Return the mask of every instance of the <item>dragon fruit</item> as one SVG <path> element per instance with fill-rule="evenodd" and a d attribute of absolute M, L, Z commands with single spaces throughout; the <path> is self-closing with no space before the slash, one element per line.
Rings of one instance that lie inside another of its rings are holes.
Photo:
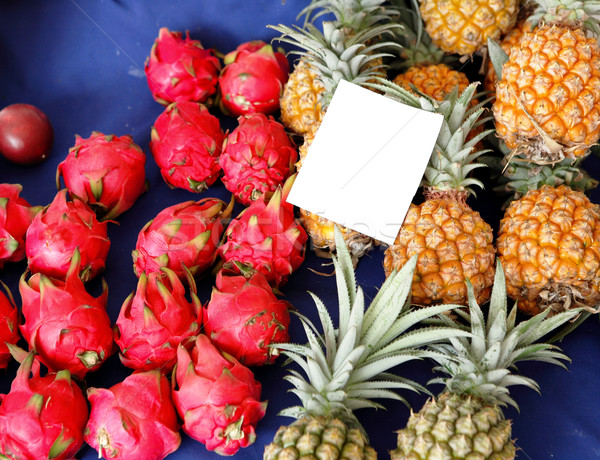
<path fill-rule="evenodd" d="M 267 402 L 260 402 L 261 386 L 255 379 L 251 370 L 238 362 L 235 358 L 219 351 L 206 335 L 200 334 L 197 339 L 190 353 L 183 345 L 179 347 L 177 353 L 177 362 L 173 377 L 173 401 L 178 412 L 183 421 L 183 430 L 191 437 L 205 445 L 208 450 L 214 451 L 221 455 L 233 455 L 241 448 L 246 447 L 256 441 L 255 427 L 257 423 L 265 414 Z"/>
<path fill-rule="evenodd" d="M 225 65 L 218 79 L 221 109 L 226 113 L 236 116 L 251 113 L 273 113 L 279 109 L 279 102 L 289 75 L 289 64 L 283 50 L 274 51 L 272 46 L 260 40 L 256 40 L 239 45 L 237 49 L 227 54 L 224 58 Z"/>
<path fill-rule="evenodd" d="M 159 31 L 159 35 L 154 44 L 145 65 L 145 72 L 150 90 L 155 100 L 165 106 L 173 102 L 193 101 L 198 102 L 206 102 L 210 96 L 216 93 L 219 73 L 222 66 L 212 49 L 204 49 L 200 41 L 190 39 L 188 32 L 184 39 L 181 32 L 172 32 L 163 27 Z"/>
<path fill-rule="evenodd" d="M 201 305 L 197 296 L 193 277 L 189 276 L 191 302 L 187 301 L 185 287 L 175 273 L 164 266 L 160 272 L 142 273 L 138 282 L 136 292 L 131 294 L 122 305 L 116 324 L 117 327 L 115 341 L 121 350 L 120 359 L 125 366 L 138 370 L 160 369 L 164 373 L 170 373 L 175 364 L 177 348 L 182 341 L 192 344 L 189 338 L 198 334 L 201 321 Z"/>
<path fill-rule="evenodd" d="M 167 267 L 175 272 L 182 281 L 187 280 L 184 265 L 194 277 L 210 268 L 216 258 L 217 248 L 224 229 L 224 222 L 231 214 L 233 207 L 233 201 L 228 205 L 224 202 L 215 198 L 207 198 L 197 201 L 188 201 L 168 207 L 159 212 L 156 217 L 145 225 L 139 233 L 135 249 L 132 253 L 134 264 L 134 271 L 138 277 L 141 273 L 160 272 L 160 267 Z"/>
<path fill-rule="evenodd" d="M 85 283 L 104 270 L 106 260 L 110 246 L 110 241 L 107 234 L 107 222 L 99 222 L 93 210 L 80 199 L 76 197 L 71 201 L 67 201 L 67 189 L 62 189 L 56 195 L 53 201 L 35 216 L 26 233 L 25 247 L 29 270 L 34 273 L 41 273 L 51 278 L 64 279 L 70 266 L 74 253 L 78 248 L 81 258 L 81 265 L 79 274 Z"/>
<path fill-rule="evenodd" d="M 79 197 L 93 209 L 100 220 L 111 220 L 131 208 L 140 195 L 146 190 L 145 167 L 146 156 L 139 146 L 135 144 L 130 136 L 105 135 L 100 132 L 93 132 L 91 136 L 86 139 L 76 136 L 75 145 L 69 149 L 67 157 L 58 165 L 56 177 L 57 186 L 60 190 L 60 179 L 62 175 L 66 188 L 70 194 Z"/>
<path fill-rule="evenodd" d="M 238 126 L 226 137 L 219 163 L 224 173 L 222 180 L 228 190 L 242 203 L 246 206 L 263 194 L 275 191 L 277 187 L 282 185 L 292 172 L 298 157 L 297 151 L 286 133 L 283 125 L 270 116 L 258 113 L 238 117 Z"/>
<path fill-rule="evenodd" d="M 0 453 L 2 458 L 29 460 L 50 459 L 59 460 L 72 459 L 84 443 L 83 433 L 88 417 L 88 410 L 86 400 L 80 388 L 74 383 L 68 370 L 62 370 L 56 373 L 49 373 L 41 378 L 39 363 L 34 362 L 34 355 L 31 351 L 22 362 L 12 383 L 10 391 L 7 395 L 0 395 Z"/>
<path fill-rule="evenodd" d="M 96 370 L 112 353 L 114 347 L 112 327 L 106 309 L 108 290 L 104 281 L 102 294 L 96 298 L 89 294 L 77 273 L 80 262 L 79 251 L 76 250 L 65 281 L 50 278 L 40 273 L 33 274 L 26 282 L 26 272 L 20 279 L 19 288 L 22 300 L 22 311 L 25 321 L 20 327 L 21 332 L 33 351 L 37 351 L 37 358 L 52 371 L 67 369 L 75 376 L 83 378 L 88 371 Z"/>
<path fill-rule="evenodd" d="M 157 370 L 141 372 L 137 371 L 109 389 L 99 388 L 89 388 L 87 393 L 91 406 L 90 416 L 85 431 L 85 441 L 99 452 L 99 457 L 109 459 L 126 459 L 161 460 L 179 448 L 181 441 L 177 416 L 171 397 L 171 389 L 168 379 Z"/>
<path fill-rule="evenodd" d="M 40 206 L 32 206 L 23 198 L 19 196 L 23 187 L 19 184 L 12 184 L 2 183 L 0 186 L 0 270 L 6 262 L 17 262 L 25 259 L 25 238 L 26 232 L 34 217 L 43 208 Z"/>
<path fill-rule="evenodd" d="M 172 188 L 180 188 L 195 192 L 201 192 L 214 183 L 222 172 L 219 162 L 224 135 L 220 127 L 219 119 L 210 113 L 204 105 L 192 102 L 182 102 L 169 105 L 157 119 L 151 131 L 150 150 L 165 182 Z"/>
<path fill-rule="evenodd" d="M 225 232 L 225 241 L 217 250 L 224 262 L 238 262 L 244 265 L 248 265 L 263 273 L 271 285 L 276 288 L 284 284 L 287 280 L 290 274 L 300 266 L 304 260 L 307 237 L 306 232 L 294 216 L 293 205 L 285 200 L 296 176 L 291 176 L 285 183 L 283 188 L 279 187 L 268 201 L 264 195 L 255 201 L 231 221 Z M 239 267 L 239 264 L 233 264 L 232 268 Z"/>
<path fill-rule="evenodd" d="M 216 278 L 216 286 L 213 290 L 210 299 L 204 312 L 204 332 L 219 349 L 232 355 L 245 366 L 257 366 L 273 363 L 279 354 L 273 344 L 289 342 L 290 338 L 288 332 L 290 317 L 288 310 L 291 304 L 276 297 L 264 275 L 260 272 L 253 269 L 246 270 L 242 268 L 242 274 L 238 275 L 235 271 L 224 269 L 219 271 Z"/>
<path fill-rule="evenodd" d="M 20 337 L 18 326 L 18 311 L 12 294 L 7 286 L 2 283 L 6 291 L 6 294 L 0 291 L 0 369 L 6 368 L 11 358 L 11 354 L 7 344 L 15 344 L 19 341 Z"/>

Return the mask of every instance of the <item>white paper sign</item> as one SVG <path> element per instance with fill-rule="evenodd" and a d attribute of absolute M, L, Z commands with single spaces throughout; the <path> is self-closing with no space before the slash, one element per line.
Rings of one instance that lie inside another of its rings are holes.
<path fill-rule="evenodd" d="M 443 116 L 411 107 L 359 86 L 342 80 L 338 86 L 294 183 L 287 201 L 310 212 L 389 244 L 393 244 L 420 183 L 442 124 Z"/>

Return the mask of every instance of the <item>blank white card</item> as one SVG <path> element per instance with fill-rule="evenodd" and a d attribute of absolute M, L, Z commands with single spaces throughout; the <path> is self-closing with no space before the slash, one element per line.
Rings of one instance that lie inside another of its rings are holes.
<path fill-rule="evenodd" d="M 388 244 L 393 244 L 420 183 L 443 122 L 442 115 L 414 108 L 354 84 L 342 80 L 338 86 L 291 190 L 288 201 L 299 207 Z"/>

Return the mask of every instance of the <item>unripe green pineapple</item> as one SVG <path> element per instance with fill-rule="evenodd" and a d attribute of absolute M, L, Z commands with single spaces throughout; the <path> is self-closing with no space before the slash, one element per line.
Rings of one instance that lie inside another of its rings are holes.
<path fill-rule="evenodd" d="M 309 319 L 298 313 L 308 338 L 307 344 L 278 344 L 277 348 L 299 367 L 306 376 L 294 369 L 284 378 L 294 386 L 291 391 L 300 398 L 301 405 L 284 409 L 280 415 L 296 418 L 295 422 L 278 430 L 272 442 L 265 448 L 263 460 L 320 459 L 376 459 L 377 455 L 353 411 L 360 408 L 384 408 L 372 400 L 379 398 L 395 399 L 408 403 L 396 390 L 427 391 L 420 384 L 387 372 L 391 368 L 403 363 L 426 357 L 431 353 L 420 349 L 423 345 L 467 335 L 467 331 L 444 325 L 413 328 L 419 322 L 457 307 L 449 305 L 411 309 L 409 299 L 410 289 L 416 258 L 411 259 L 400 271 L 388 277 L 367 309 L 362 289 L 356 286 L 352 259 L 339 228 L 335 227 L 337 250 L 333 260 L 335 268 L 339 305 L 339 320 L 336 328 L 323 302 L 311 293 L 316 304 L 322 328 L 321 333 Z"/>
<path fill-rule="evenodd" d="M 412 413 L 405 428 L 398 431 L 398 446 L 391 454 L 392 460 L 475 459 L 506 460 L 515 458 L 515 446 L 511 434 L 511 424 L 501 409 L 506 406 L 518 407 L 507 389 L 513 385 L 523 385 L 538 391 L 537 382 L 515 373 L 515 364 L 520 361 L 544 361 L 565 367 L 563 362 L 569 359 L 555 346 L 538 340 L 581 313 L 581 310 L 571 310 L 546 318 L 548 311 L 516 324 L 516 305 L 508 313 L 504 273 L 498 261 L 491 300 L 486 318 L 475 300 L 472 285 L 468 285 L 469 311 L 455 310 L 464 320 L 466 324 L 454 322 L 449 318 L 440 317 L 442 324 L 471 332 L 471 336 L 451 338 L 447 344 L 433 344 L 427 349 L 438 352 L 431 357 L 440 365 L 435 369 L 447 375 L 429 382 L 445 384 L 445 388 L 440 395 L 429 399 L 418 413 Z"/>

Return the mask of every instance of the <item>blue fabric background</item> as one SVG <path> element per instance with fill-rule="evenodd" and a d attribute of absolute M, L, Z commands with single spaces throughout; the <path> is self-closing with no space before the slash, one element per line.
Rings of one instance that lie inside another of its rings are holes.
<path fill-rule="evenodd" d="M 55 178 L 56 165 L 65 157 L 77 134 L 87 138 L 94 130 L 108 134 L 131 135 L 148 155 L 146 170 L 151 189 L 108 230 L 112 243 L 105 274 L 109 289 L 109 314 L 114 322 L 123 301 L 136 285 L 131 256 L 139 230 L 164 207 L 183 201 L 213 196 L 228 200 L 230 195 L 219 182 L 199 196 L 183 190 L 171 190 L 164 183 L 149 152 L 150 127 L 163 108 L 152 99 L 143 72 L 144 63 L 160 27 L 189 32 L 207 47 L 214 47 L 225 54 L 244 41 L 255 39 L 270 40 L 275 34 L 266 24 L 292 24 L 306 2 L 298 0 L 213 1 L 131 0 L 1 0 L 0 5 L 0 107 L 19 102 L 34 104 L 48 115 L 54 126 L 55 141 L 51 156 L 44 164 L 30 167 L 15 166 L 0 158 L 0 182 L 22 183 L 24 197 L 33 205 L 47 205 L 56 193 Z M 600 394 L 595 391 L 600 383 L 600 331 L 597 317 L 592 317 L 559 345 L 573 359 L 568 371 L 546 364 L 521 364 L 520 370 L 540 383 L 541 395 L 531 390 L 515 388 L 511 392 L 521 408 L 520 413 L 508 408 L 505 415 L 514 420 L 513 435 L 519 448 L 518 459 L 600 459 Z M 263 386 L 263 398 L 269 401 L 267 416 L 258 423 L 258 436 L 254 445 L 239 452 L 236 458 L 257 460 L 278 427 L 292 420 L 276 415 L 281 408 L 298 403 L 282 376 L 286 373 L 279 363 L 255 371 Z M 315 308 L 306 291 L 310 289 L 323 299 L 333 312 L 337 312 L 334 278 L 316 275 L 311 269 L 328 273 L 331 269 L 309 249 L 304 265 L 282 289 L 287 299 L 302 313 L 315 318 Z M 364 410 L 358 414 L 381 458 L 388 458 L 388 451 L 395 446 L 394 430 L 402 428 L 410 412 L 402 403 L 384 402 L 388 411 Z M 359 282 L 371 299 L 383 280 L 383 248 L 377 248 L 361 260 L 357 272 Z M 131 371 L 122 366 L 115 354 L 101 369 L 87 378 L 88 386 L 108 387 L 123 379 Z M 468 202 L 495 226 L 501 215 L 497 201 L 489 191 Z M 184 435 L 181 447 L 169 459 L 218 458 L 202 445 Z M 425 383 L 432 375 L 429 361 L 396 369 L 398 373 Z M 25 268 L 25 263 L 8 264 L 0 273 L 0 279 L 9 285 L 19 301 L 17 280 Z M 7 392 L 16 368 L 14 364 L 0 374 L 0 392 Z M 213 280 L 208 278 L 198 282 L 202 302 L 208 301 Z M 595 156 L 587 161 L 588 171 L 600 178 L 600 161 Z M 293 318 L 291 333 L 294 340 L 305 341 L 297 318 Z M 77 457 L 83 459 L 97 459 L 96 451 L 85 445 Z M 424 396 L 404 394 L 417 411 L 425 400 Z M 230 129 L 235 126 L 235 119 L 223 117 L 223 126 Z M 600 203 L 600 190 L 592 194 L 593 202 Z M 89 289 L 100 289 L 98 282 Z M 434 393 L 442 388 L 432 387 Z"/>

